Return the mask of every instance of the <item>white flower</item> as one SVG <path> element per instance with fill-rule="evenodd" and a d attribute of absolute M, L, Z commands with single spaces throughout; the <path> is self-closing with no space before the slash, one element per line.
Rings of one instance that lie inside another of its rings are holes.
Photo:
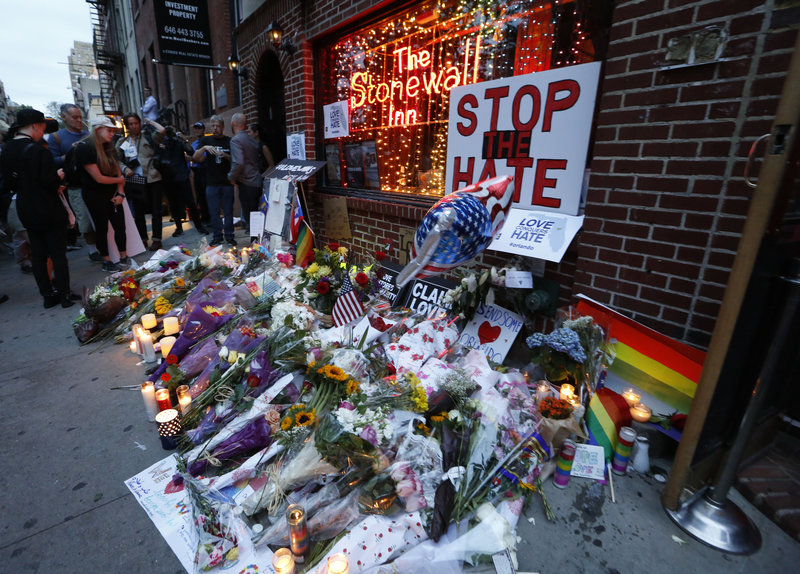
<path fill-rule="evenodd" d="M 476 291 L 478 283 L 474 275 L 470 275 L 470 276 L 467 281 L 467 286 L 468 290 L 470 293 L 474 293 Z"/>
<path fill-rule="evenodd" d="M 226 360 L 228 356 L 229 352 L 228 348 L 226 346 L 222 346 L 219 351 L 219 355 L 220 359 Z"/>

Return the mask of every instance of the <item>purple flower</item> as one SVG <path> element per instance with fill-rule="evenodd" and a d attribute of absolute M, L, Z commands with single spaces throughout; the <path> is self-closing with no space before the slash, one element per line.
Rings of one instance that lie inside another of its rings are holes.
<path fill-rule="evenodd" d="M 362 430 L 359 436 L 374 446 L 377 446 L 378 442 L 377 434 L 375 430 L 371 425 L 366 425 Z"/>
<path fill-rule="evenodd" d="M 355 407 L 350 402 L 346 401 L 341 401 L 339 404 L 339 408 L 343 408 L 350 411 L 355 410 Z"/>

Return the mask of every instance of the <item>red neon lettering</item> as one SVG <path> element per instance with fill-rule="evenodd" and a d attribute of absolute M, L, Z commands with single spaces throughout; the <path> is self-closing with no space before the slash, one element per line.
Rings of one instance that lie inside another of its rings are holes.
<path fill-rule="evenodd" d="M 512 114 L 512 121 L 515 129 L 521 131 L 532 131 L 538 120 L 541 104 L 541 98 L 539 90 L 534 85 L 525 85 L 514 95 Z M 524 96 L 530 96 L 532 103 L 531 118 L 526 122 L 522 122 L 519 116 L 520 112 L 520 102 Z"/>
<path fill-rule="evenodd" d="M 497 131 L 497 122 L 499 114 L 499 103 L 500 99 L 507 97 L 509 93 L 509 86 L 501 86 L 501 87 L 486 89 L 484 95 L 485 99 L 492 100 L 492 104 L 491 119 L 489 129 L 491 131 Z"/>
<path fill-rule="evenodd" d="M 567 166 L 567 160 L 543 159 L 539 159 L 536 165 L 535 181 L 533 191 L 532 204 L 536 205 L 556 208 L 560 207 L 561 200 L 557 198 L 547 197 L 543 197 L 543 190 L 547 188 L 555 188 L 557 181 L 556 179 L 547 177 L 547 170 L 554 169 L 565 170 Z"/>
<path fill-rule="evenodd" d="M 358 72 L 353 75 L 351 82 L 351 92 L 353 93 L 350 99 L 353 108 L 364 105 L 366 97 L 366 90 L 361 84 L 361 82 L 366 80 L 369 75 L 365 72 Z"/>
<path fill-rule="evenodd" d="M 468 136 L 473 134 L 477 127 L 477 116 L 473 111 L 467 110 L 466 106 L 469 105 L 473 108 L 478 108 L 478 102 L 476 96 L 472 94 L 467 94 L 457 103 L 457 115 L 465 119 L 468 123 L 457 122 L 457 130 L 461 136 Z"/>
<path fill-rule="evenodd" d="M 545 107 L 542 131 L 547 132 L 551 131 L 551 123 L 553 112 L 566 110 L 573 106 L 578 99 L 580 92 L 580 85 L 574 80 L 562 80 L 557 82 L 551 83 L 548 87 L 548 92 Z M 570 93 L 562 99 L 556 100 L 555 97 L 561 91 L 566 91 Z"/>
<path fill-rule="evenodd" d="M 470 156 L 467 160 L 467 167 L 465 171 L 461 172 L 461 156 L 454 157 L 453 176 L 452 189 L 456 191 L 463 182 L 468 186 L 472 184 L 472 179 L 474 168 L 475 158 Z"/>

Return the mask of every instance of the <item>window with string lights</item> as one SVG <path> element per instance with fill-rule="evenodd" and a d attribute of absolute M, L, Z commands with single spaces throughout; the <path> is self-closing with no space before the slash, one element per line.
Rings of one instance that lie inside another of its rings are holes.
<path fill-rule="evenodd" d="M 459 86 L 597 60 L 601 51 L 592 37 L 606 38 L 613 1 L 592 2 L 577 0 L 512 0 L 508 1 L 440 0 L 415 3 L 402 11 L 329 39 L 320 47 L 318 74 L 322 95 L 319 112 L 323 149 L 318 150 L 327 162 L 323 186 L 368 196 L 376 194 L 418 199 L 435 199 L 444 195 L 444 169 L 446 161 L 450 92 Z"/>

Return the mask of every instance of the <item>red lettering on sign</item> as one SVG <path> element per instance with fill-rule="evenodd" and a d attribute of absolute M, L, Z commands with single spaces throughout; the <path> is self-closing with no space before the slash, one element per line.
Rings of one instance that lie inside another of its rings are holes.
<path fill-rule="evenodd" d="M 537 160 L 534 186 L 533 191 L 532 204 L 546 207 L 559 208 L 562 201 L 558 198 L 546 197 L 543 196 L 543 190 L 547 188 L 555 188 L 558 180 L 548 177 L 547 170 L 565 170 L 567 166 L 567 160 L 543 159 Z"/>
<path fill-rule="evenodd" d="M 484 97 L 488 100 L 492 100 L 491 120 L 490 121 L 489 131 L 493 131 L 497 130 L 497 124 L 500 108 L 500 100 L 508 96 L 509 92 L 509 86 L 503 86 L 499 87 L 486 89 Z"/>
<path fill-rule="evenodd" d="M 515 95 L 513 101 L 512 120 L 515 129 L 521 131 L 532 131 L 538 121 L 541 105 L 541 96 L 539 91 L 534 85 L 526 85 L 519 89 Z M 527 122 L 522 122 L 520 118 L 520 102 L 524 96 L 531 96 L 532 104 L 531 116 Z"/>
<path fill-rule="evenodd" d="M 462 182 L 468 186 L 472 184 L 472 179 L 474 168 L 475 158 L 470 156 L 467 160 L 467 167 L 465 171 L 461 172 L 461 156 L 455 157 L 453 169 L 453 176 L 452 189 L 457 190 Z"/>
<path fill-rule="evenodd" d="M 553 112 L 566 110 L 572 107 L 578 100 L 580 93 L 580 84 L 574 80 L 562 80 L 548 85 L 548 92 L 545 107 L 542 131 L 547 132 L 551 131 L 551 123 Z M 567 96 L 557 100 L 556 95 L 564 91 L 569 92 Z"/>
<path fill-rule="evenodd" d="M 468 125 L 457 121 L 457 129 L 460 135 L 465 136 L 473 135 L 477 127 L 477 116 L 475 112 L 471 111 L 466 108 L 468 103 L 472 108 L 478 108 L 478 102 L 476 96 L 472 94 L 468 94 L 459 101 L 457 107 L 457 114 L 469 122 Z"/>

